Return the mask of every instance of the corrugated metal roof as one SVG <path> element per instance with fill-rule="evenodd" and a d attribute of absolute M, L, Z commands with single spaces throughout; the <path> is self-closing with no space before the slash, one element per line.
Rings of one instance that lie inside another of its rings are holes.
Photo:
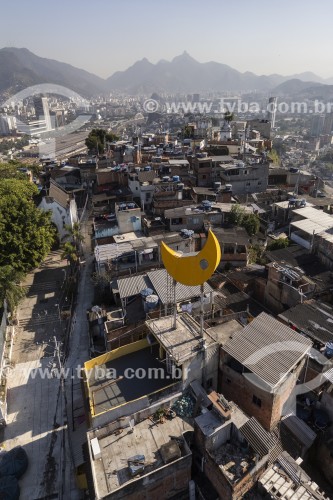
<path fill-rule="evenodd" d="M 291 414 L 283 417 L 281 420 L 283 423 L 299 441 L 309 448 L 313 443 L 316 438 L 316 433 L 302 420 L 295 415 Z"/>
<path fill-rule="evenodd" d="M 134 252 L 132 244 L 129 242 L 124 242 L 126 243 L 116 244 L 117 243 L 102 245 L 96 245 L 94 252 L 95 256 L 97 262 L 105 262 L 109 260 L 114 259 L 128 253 Z"/>
<path fill-rule="evenodd" d="M 296 221 L 291 223 L 292 226 L 305 232 L 310 235 L 315 234 L 322 232 L 322 231 L 330 228 L 333 227 L 333 220 L 327 225 L 321 224 L 317 222 L 309 220 L 310 219 L 303 219 L 305 220 Z"/>
<path fill-rule="evenodd" d="M 279 317 L 285 321 L 289 321 L 300 330 L 313 339 L 324 343 L 333 341 L 333 309 L 329 306 L 323 303 L 320 303 L 314 300 L 309 301 L 309 302 L 297 305 L 280 314 Z"/>
<path fill-rule="evenodd" d="M 165 269 L 159 269 L 159 270 L 148 272 L 147 274 L 151 283 L 157 294 L 162 304 L 166 304 L 173 303 L 174 301 L 173 278 L 169 275 Z M 176 303 L 181 302 L 181 301 L 190 299 L 194 297 L 200 296 L 200 286 L 187 286 L 177 282 L 176 287 Z M 204 285 L 204 293 L 208 293 L 214 290 L 206 282 Z"/>
<path fill-rule="evenodd" d="M 330 225 L 333 226 L 333 217 L 330 215 L 318 209 L 310 207 L 306 207 L 294 210 L 293 209 L 293 213 L 301 216 L 307 219 L 322 225 L 332 224 Z"/>
<path fill-rule="evenodd" d="M 295 365 L 310 348 L 313 344 L 310 340 L 297 333 L 268 314 L 262 312 L 240 332 L 235 334 L 223 347 L 223 350 L 229 354 L 262 380 L 271 387 L 274 388 L 279 382 Z"/>
<path fill-rule="evenodd" d="M 276 444 L 276 439 L 262 427 L 260 423 L 252 416 L 239 430 L 256 453 L 257 453 L 262 457 L 268 454 L 271 449 L 273 449 Z"/>
<path fill-rule="evenodd" d="M 292 222 L 291 225 L 309 234 L 318 233 L 333 227 L 333 217 L 330 215 L 320 210 L 310 207 L 304 207 L 306 208 L 297 209 L 292 212 L 297 215 L 300 215 L 305 218 L 302 220 Z"/>
<path fill-rule="evenodd" d="M 120 297 L 121 299 L 137 295 L 145 288 L 151 288 L 150 280 L 148 279 L 147 275 L 137 275 L 139 276 L 134 276 L 127 278 L 119 279 L 117 280 Z"/>

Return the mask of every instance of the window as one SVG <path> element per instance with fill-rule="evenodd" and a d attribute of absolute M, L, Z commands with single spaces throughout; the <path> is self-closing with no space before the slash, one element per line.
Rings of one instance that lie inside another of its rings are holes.
<path fill-rule="evenodd" d="M 258 185 L 261 185 L 263 183 L 260 181 L 258 181 Z"/>
<path fill-rule="evenodd" d="M 246 184 L 246 186 L 250 186 L 251 185 L 250 181 L 247 181 Z"/>
<path fill-rule="evenodd" d="M 226 382 L 229 384 L 231 384 L 231 380 L 228 378 L 227 377 Z"/>
<path fill-rule="evenodd" d="M 171 224 L 173 225 L 177 225 L 182 224 L 182 218 L 172 218 L 171 220 Z"/>
<path fill-rule="evenodd" d="M 212 387 L 213 385 L 213 379 L 211 378 L 209 378 L 206 383 L 206 388 L 208 389 Z"/>
<path fill-rule="evenodd" d="M 261 399 L 257 397 L 254 394 L 252 400 L 252 401 L 256 406 L 261 407 Z"/>
<path fill-rule="evenodd" d="M 146 202 L 150 201 L 150 193 L 146 193 L 145 198 L 146 198 Z"/>

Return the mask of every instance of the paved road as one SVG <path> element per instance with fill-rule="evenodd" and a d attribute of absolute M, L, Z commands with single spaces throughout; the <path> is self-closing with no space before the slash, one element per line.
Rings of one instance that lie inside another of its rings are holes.
<path fill-rule="evenodd" d="M 77 490 L 74 477 L 73 458 L 76 455 L 72 445 L 76 443 L 68 432 L 68 423 L 79 416 L 82 423 L 83 405 L 80 384 L 74 380 L 73 391 L 71 378 L 65 380 L 64 385 L 59 377 L 52 377 L 59 366 L 59 360 L 57 347 L 61 348 L 62 334 L 65 324 L 61 318 L 58 304 L 66 305 L 66 290 L 63 270 L 66 263 L 60 259 L 60 252 L 53 252 L 40 269 L 29 275 L 27 284 L 28 294 L 21 304 L 18 313 L 20 320 L 19 326 L 16 330 L 12 360 L 12 368 L 8 374 L 8 414 L 7 425 L 4 431 L 4 446 L 7 450 L 21 444 L 25 449 L 29 458 L 28 470 L 20 481 L 21 491 L 20 500 L 39 500 L 47 498 L 69 499 L 74 500 L 82 498 L 82 492 Z M 85 237 L 83 248 L 87 263 L 82 269 L 70 343 L 70 351 L 65 368 L 74 368 L 88 359 L 89 345 L 86 317 L 86 308 L 90 307 L 93 294 L 93 288 L 90 280 L 91 266 L 90 238 L 87 231 L 88 225 L 83 221 L 83 233 Z M 42 377 L 39 372 L 35 377 L 30 375 L 41 369 L 49 375 Z M 72 409 L 72 392 L 74 404 Z M 70 400 L 69 407 L 65 402 Z"/>

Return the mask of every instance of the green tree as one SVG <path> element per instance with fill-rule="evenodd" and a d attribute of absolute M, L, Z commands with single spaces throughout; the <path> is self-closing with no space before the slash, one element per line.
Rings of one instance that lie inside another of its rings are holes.
<path fill-rule="evenodd" d="M 95 151 L 99 154 L 104 152 L 105 148 L 106 142 L 112 142 L 119 139 L 116 135 L 103 129 L 93 129 L 89 134 L 85 141 L 87 148 L 91 151 Z"/>
<path fill-rule="evenodd" d="M 224 120 L 229 123 L 234 120 L 234 114 L 232 112 L 228 111 L 224 113 Z"/>
<path fill-rule="evenodd" d="M 244 228 L 250 236 L 254 235 L 259 231 L 260 225 L 260 220 L 257 214 L 247 214 L 245 208 L 239 205 L 240 204 L 236 204 L 232 206 L 229 216 L 229 223 L 233 225 L 239 226 Z"/>
<path fill-rule="evenodd" d="M 55 237 L 55 232 L 51 222 L 51 218 L 50 213 L 38 209 L 31 200 L 12 192 L 0 197 L 0 266 L 9 265 L 18 272 L 26 272 L 38 266 L 50 251 Z"/>
<path fill-rule="evenodd" d="M 284 238 L 280 237 L 281 238 L 278 238 L 267 246 L 267 250 L 276 250 L 285 248 L 289 246 L 290 245 L 290 241 L 288 238 Z"/>
<path fill-rule="evenodd" d="M 10 194 L 15 194 L 17 197 L 26 199 L 27 200 L 32 200 L 33 196 L 38 195 L 38 190 L 36 185 L 26 180 L 20 180 L 16 178 L 5 178 L 0 180 L 0 199 Z"/>
<path fill-rule="evenodd" d="M 81 232 L 81 230 L 79 222 L 74 222 L 73 226 L 67 225 L 65 225 L 65 230 L 66 228 L 67 234 L 63 237 L 66 238 L 70 238 L 76 249 L 77 253 L 81 252 L 80 251 L 81 244 L 84 240 L 84 238 Z"/>
<path fill-rule="evenodd" d="M 230 224 L 241 226 L 246 213 L 245 208 L 240 206 L 239 204 L 234 204 L 231 208 L 231 212 L 230 210 L 228 221 L 229 219 Z"/>
<path fill-rule="evenodd" d="M 182 129 L 182 136 L 184 139 L 188 139 L 193 138 L 193 128 L 191 126 L 187 125 Z"/>
<path fill-rule="evenodd" d="M 258 233 L 260 226 L 260 220 L 257 214 L 246 214 L 243 219 L 242 224 L 241 224 L 250 236 L 252 236 Z"/>
<path fill-rule="evenodd" d="M 79 262 L 79 258 L 81 250 L 81 245 L 84 240 L 84 238 L 81 232 L 79 223 L 75 222 L 72 226 L 68 225 L 64 226 L 68 233 L 64 236 L 64 239 L 68 239 L 70 241 L 65 241 L 62 246 L 62 258 L 66 259 L 70 268 L 71 275 Z"/>
<path fill-rule="evenodd" d="M 62 251 L 61 258 L 66 259 L 70 267 L 71 271 L 72 271 L 79 260 L 79 258 L 76 247 L 73 243 L 66 241 L 62 246 Z"/>
<path fill-rule="evenodd" d="M 280 158 L 276 150 L 277 149 L 273 149 L 269 152 L 268 156 L 273 162 L 275 164 L 280 164 Z"/>
<path fill-rule="evenodd" d="M 0 304 L 3 304 L 4 299 L 6 299 L 8 306 L 11 311 L 14 311 L 19 302 L 25 295 L 25 289 L 20 286 L 20 281 L 24 278 L 24 274 L 15 270 L 12 266 L 6 265 L 0 267 Z"/>
<path fill-rule="evenodd" d="M 26 180 L 27 178 L 26 174 L 24 172 L 20 172 L 17 168 L 29 168 L 25 166 L 14 162 L 9 162 L 7 163 L 0 163 L 0 180 L 3 179 L 17 179 Z"/>

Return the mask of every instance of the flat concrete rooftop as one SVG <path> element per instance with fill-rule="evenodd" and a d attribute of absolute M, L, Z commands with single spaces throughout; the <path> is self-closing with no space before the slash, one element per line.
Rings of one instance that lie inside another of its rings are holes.
<path fill-rule="evenodd" d="M 143 476 L 152 472 L 165 465 L 161 451 L 161 447 L 169 443 L 172 438 L 177 438 L 182 458 L 191 453 L 182 436 L 184 432 L 193 430 L 192 426 L 178 416 L 170 420 L 165 420 L 164 423 L 155 423 L 149 419 L 145 419 L 133 427 L 134 431 L 130 433 L 129 428 L 122 429 L 104 437 L 98 438 L 99 431 L 91 431 L 88 435 L 88 443 L 90 444 L 92 439 L 97 437 L 101 455 L 101 459 L 91 460 L 92 471 L 95 485 L 96 498 L 103 498 L 110 493 Z M 136 455 L 144 455 L 144 468 L 143 472 L 133 478 L 130 473 L 127 460 Z M 103 427 L 100 432 L 103 436 Z"/>
<path fill-rule="evenodd" d="M 165 364 L 158 360 L 159 349 L 157 345 L 141 349 L 93 368 L 89 374 L 89 387 L 95 416 L 111 409 L 162 389 L 176 382 L 165 370 Z M 147 374 L 141 378 L 143 373 Z M 128 369 L 132 370 L 130 372 L 126 371 Z"/>
<path fill-rule="evenodd" d="M 212 337 L 216 339 L 216 341 L 223 345 L 230 339 L 232 338 L 233 334 L 241 331 L 244 327 L 237 321 L 233 319 L 231 320 L 217 325 L 213 327 L 208 328 L 207 331 Z"/>
<path fill-rule="evenodd" d="M 180 314 L 177 314 L 176 323 L 176 328 L 174 328 L 174 320 L 173 316 L 168 316 L 156 319 L 146 321 L 147 326 L 164 349 L 174 360 L 177 364 L 181 365 L 184 361 L 193 357 L 203 346 L 203 340 L 200 333 L 200 325 L 187 313 Z M 207 345 L 214 344 L 214 339 L 204 330 L 203 334 Z"/>

